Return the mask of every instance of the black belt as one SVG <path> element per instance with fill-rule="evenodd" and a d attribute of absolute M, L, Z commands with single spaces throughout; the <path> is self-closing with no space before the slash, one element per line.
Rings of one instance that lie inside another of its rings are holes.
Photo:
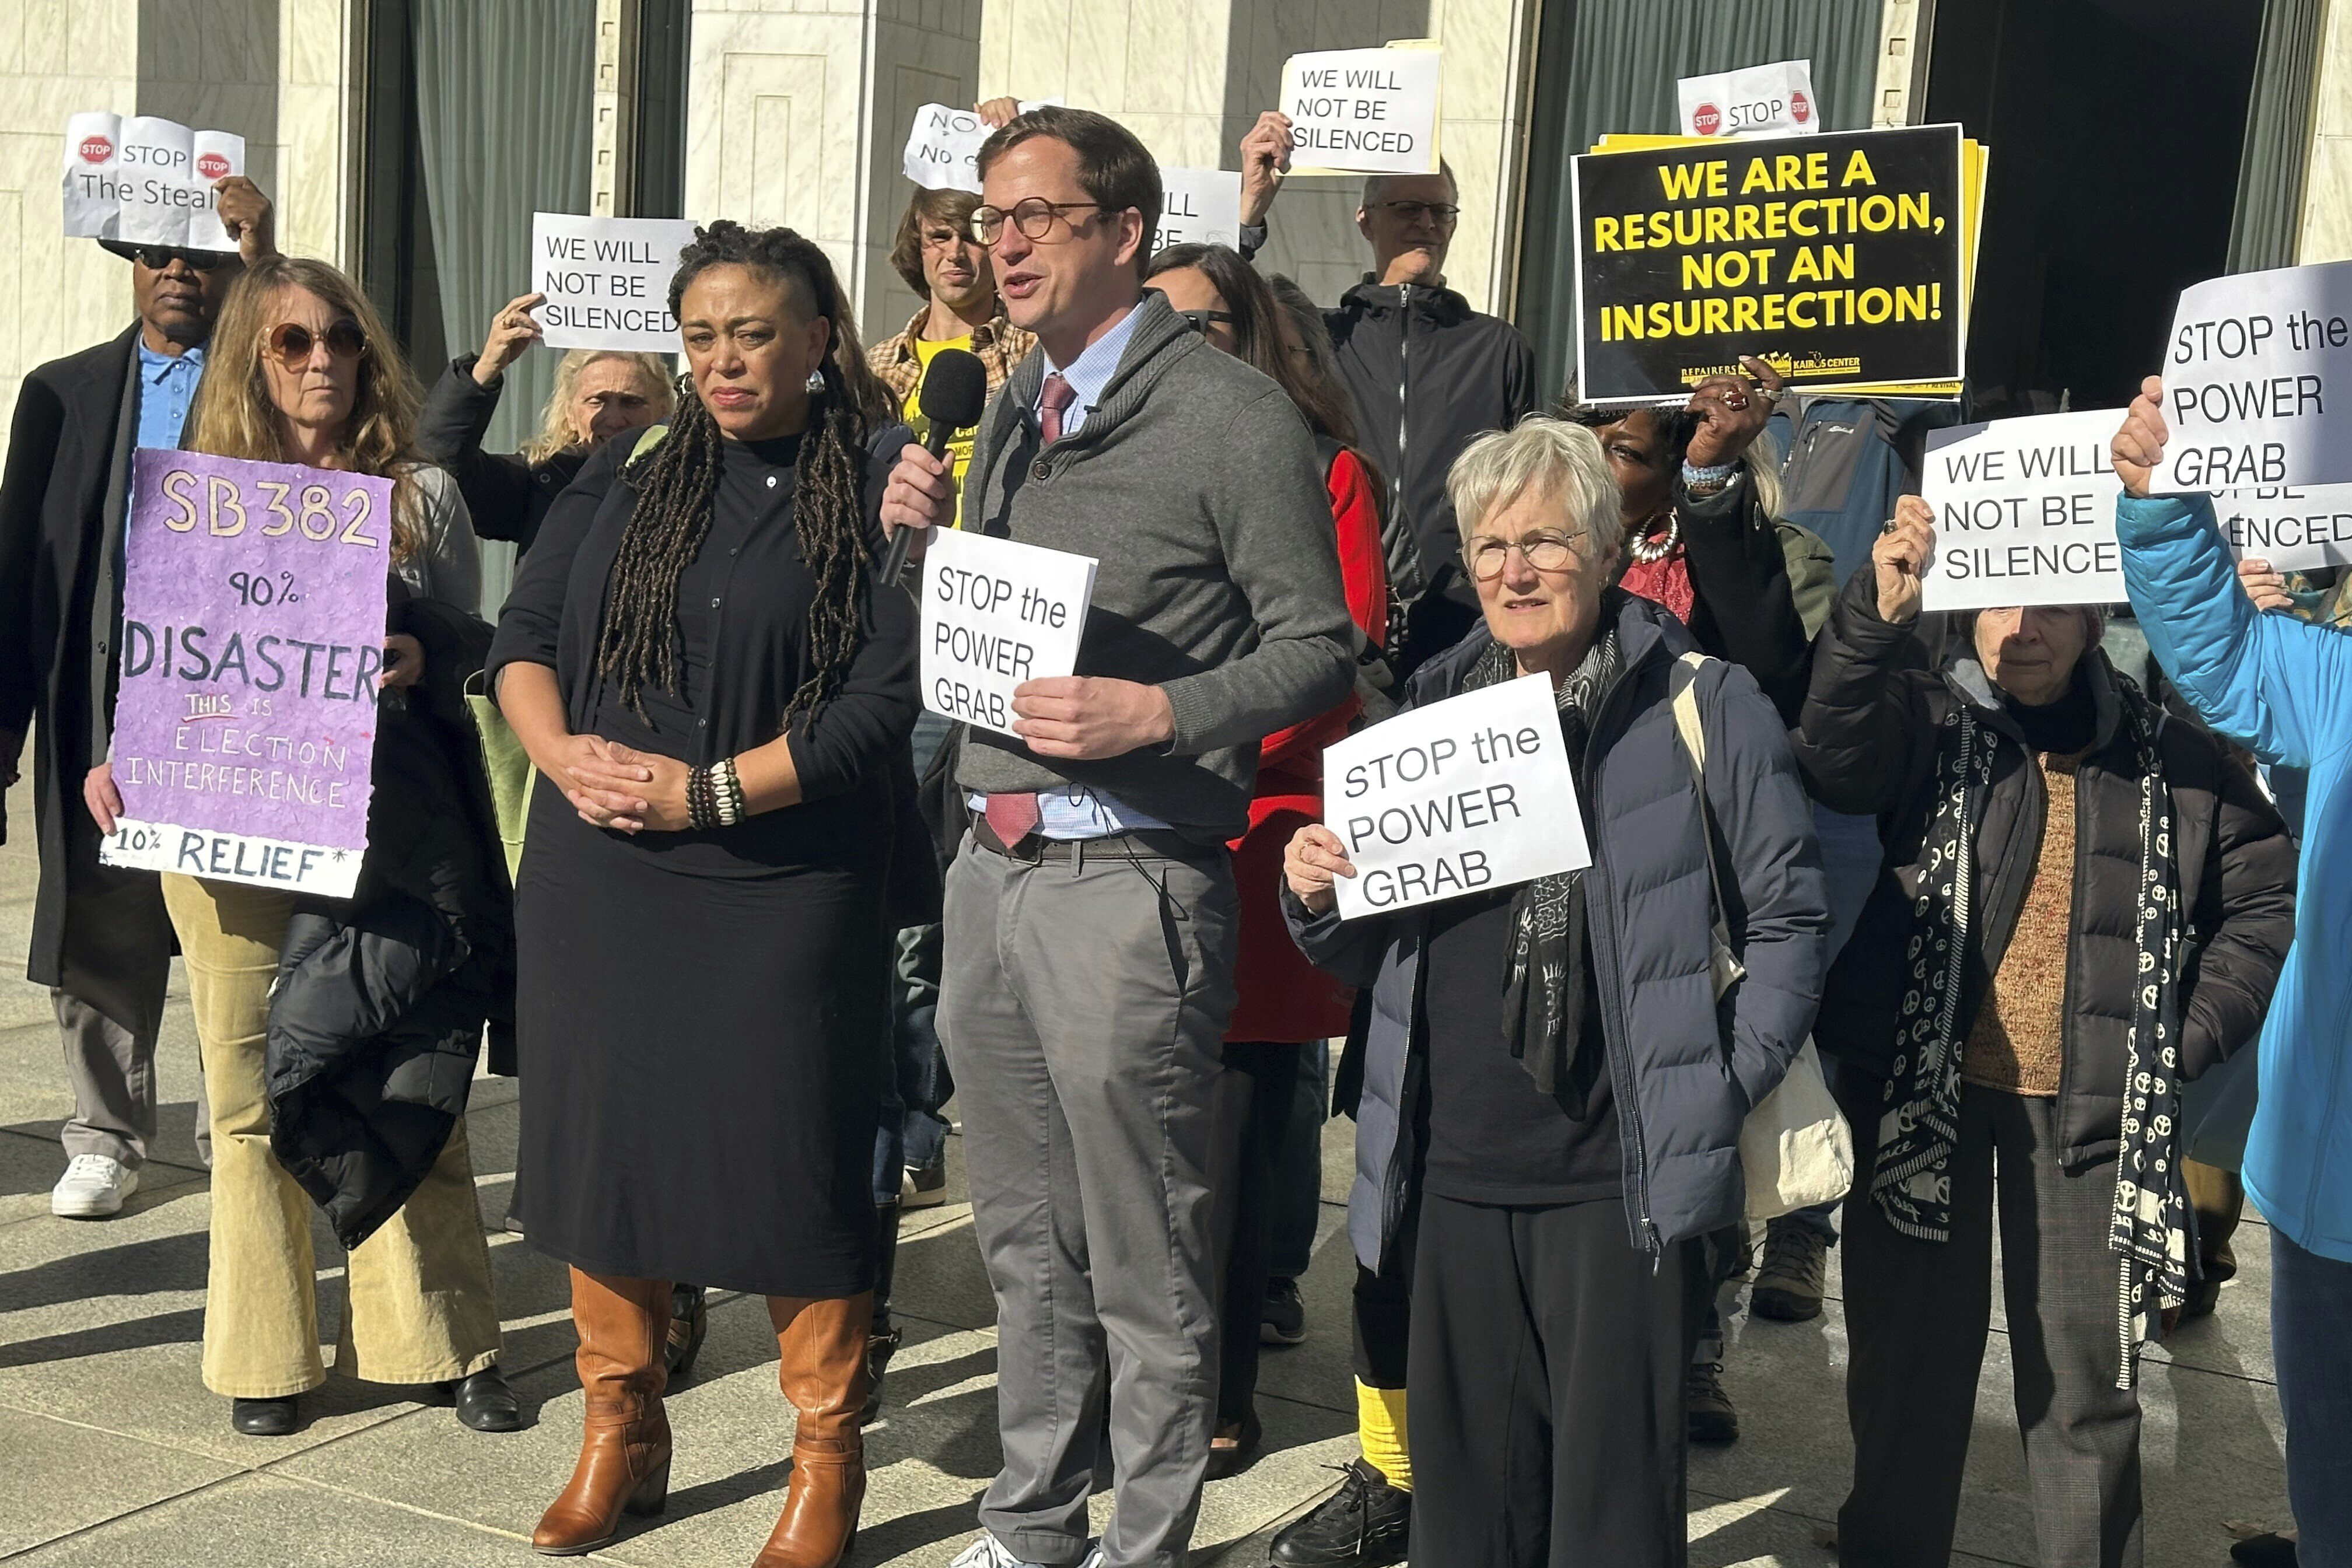
<path fill-rule="evenodd" d="M 971 834 L 975 844 L 1012 860 L 1025 864 L 1066 862 L 1076 856 L 1129 858 L 1139 856 L 1193 861 L 1212 857 L 1216 849 L 1197 844 L 1169 829 L 1136 829 L 1080 840 L 1050 839 L 1032 831 L 1010 846 L 1003 841 L 982 815 L 974 812 L 971 817 Z"/>

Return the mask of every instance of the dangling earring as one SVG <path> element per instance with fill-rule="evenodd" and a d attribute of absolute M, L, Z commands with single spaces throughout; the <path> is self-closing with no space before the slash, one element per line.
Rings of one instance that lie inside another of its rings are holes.
<path fill-rule="evenodd" d="M 810 372 L 805 384 L 805 391 L 814 395 L 822 393 L 824 389 L 825 384 L 821 369 Z"/>

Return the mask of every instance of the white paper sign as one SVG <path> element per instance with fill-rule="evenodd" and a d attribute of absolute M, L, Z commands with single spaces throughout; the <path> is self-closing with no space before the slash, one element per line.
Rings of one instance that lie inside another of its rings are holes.
<path fill-rule="evenodd" d="M 230 132 L 195 130 L 165 119 L 91 111 L 68 117 L 64 150 L 62 183 L 65 235 L 221 251 L 237 248 L 218 220 L 213 186 L 217 180 L 246 172 L 244 138 Z"/>
<path fill-rule="evenodd" d="M 1813 96 L 1809 59 L 1778 62 L 1736 70 L 1679 79 L 1677 92 L 1681 133 L 1693 136 L 1735 138 L 1813 134 L 1821 131 L 1818 100 Z"/>
<path fill-rule="evenodd" d="M 1284 66 L 1278 107 L 1293 121 L 1295 173 L 1421 174 L 1439 171 L 1438 110 L 1442 57 L 1437 50 L 1374 48 L 1304 53 L 1290 57 Z"/>
<path fill-rule="evenodd" d="M 1097 560 L 971 531 L 941 528 L 931 531 L 922 567 L 920 673 L 924 707 L 945 717 L 1012 734 L 1013 689 L 1025 681 L 1074 674 L 1094 582 Z"/>
<path fill-rule="evenodd" d="M 981 187 L 976 155 L 993 130 L 971 111 L 934 102 L 919 107 L 901 158 L 905 176 L 925 189 L 956 189 L 979 194 Z M 1018 101 L 1019 111 L 1025 113 L 1055 100 Z"/>
<path fill-rule="evenodd" d="M 1931 611 L 2000 606 L 2106 604 L 2126 600 L 2114 515 L 2121 487 L 2108 462 L 2108 445 L 2124 415 L 2119 411 L 2096 410 L 2015 418 L 1930 434 L 1920 494 L 1935 512 L 1936 552 L 1923 578 L 1923 607 Z"/>
<path fill-rule="evenodd" d="M 2151 479 L 2150 493 L 2170 494 L 2352 482 L 2352 261 L 2233 275 L 2183 289 L 2161 367 L 2168 437 L 2164 457 Z"/>
<path fill-rule="evenodd" d="M 1155 247 L 1161 248 L 1182 243 L 1212 243 L 1238 247 L 1241 177 L 1237 171 L 1162 167 L 1160 171 L 1163 187 L 1163 206 Z"/>
<path fill-rule="evenodd" d="M 2255 488 L 2221 493 L 2213 497 L 2218 523 L 2233 557 L 2263 559 L 2279 571 L 2305 571 L 2352 563 L 2352 485 Z"/>
<path fill-rule="evenodd" d="M 1359 875 L 1335 879 L 1339 912 L 1343 919 L 1394 910 L 1583 868 L 1591 860 L 1549 679 L 1534 674 L 1401 714 L 1325 749 L 1327 824 L 1339 836 Z"/>
<path fill-rule="evenodd" d="M 691 242 L 696 226 L 689 219 L 613 218 L 548 213 L 533 213 L 531 289 L 548 296 L 537 311 L 546 347 L 677 353 L 680 348 L 677 323 L 668 310 L 668 292 L 682 250 Z"/>

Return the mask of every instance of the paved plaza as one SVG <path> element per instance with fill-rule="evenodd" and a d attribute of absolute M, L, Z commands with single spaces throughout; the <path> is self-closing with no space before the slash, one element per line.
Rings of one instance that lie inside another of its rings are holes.
<path fill-rule="evenodd" d="M 476 1084 L 470 1126 L 480 1201 L 506 1331 L 505 1365 L 525 1405 L 526 1431 L 475 1435 L 414 1391 L 331 1380 L 303 1402 L 305 1428 L 282 1441 L 239 1437 L 197 1379 L 210 1198 L 191 1136 L 197 1056 L 184 983 L 175 978 L 161 1057 L 164 1131 L 134 1199 L 110 1222 L 68 1222 L 48 1215 L 47 1192 L 63 1167 L 58 1128 L 70 1106 L 47 994 L 13 977 L 0 984 L 0 1559 L 42 1565 L 524 1564 L 536 1516 L 569 1475 L 582 1417 L 562 1271 L 502 1226 L 513 1179 L 518 1084 L 487 1078 Z M 992 1310 L 965 1205 L 958 1201 L 908 1218 L 898 1279 L 907 1344 L 891 1370 L 886 1418 L 867 1432 L 869 1485 L 855 1564 L 945 1564 L 972 1536 L 975 1500 L 995 1469 Z M 2149 1356 L 2143 1377 L 2148 1563 L 2158 1568 L 2223 1565 L 2232 1537 L 2285 1523 L 2280 1423 L 2267 1342 L 2267 1234 L 2250 1223 L 2219 1312 Z M 1734 1319 L 1726 1381 L 1742 1416 L 1738 1443 L 1693 1457 L 1690 1514 L 1694 1568 L 1834 1563 L 1824 1543 L 1848 1475 L 1842 1319 L 1834 1299 L 1821 1319 L 1800 1326 Z M 694 1377 L 670 1399 L 677 1448 L 667 1510 L 586 1561 L 647 1565 L 748 1564 L 772 1525 L 788 1470 L 791 1415 L 775 1385 L 775 1346 L 759 1300 L 714 1296 L 711 1333 Z M 1324 1220 L 1313 1270 L 1304 1282 L 1311 1337 L 1262 1359 L 1265 1455 L 1246 1472 L 1208 1487 L 1194 1561 L 1259 1568 L 1273 1531 L 1320 1497 L 1354 1450 L 1347 1307 L 1351 1268 L 1342 1225 L 1349 1123 L 1326 1131 Z M 2008 1346 L 1997 1296 L 1955 1563 L 2032 1565 L 2037 1558 L 2009 1389 Z M 18 976 L 35 895 L 30 785 L 10 793 L 11 843 L 0 851 L 0 963 Z M 341 1255 L 323 1226 L 315 1226 L 323 1339 L 331 1347 L 342 1289 Z M 962 1198 L 960 1151 L 950 1141 L 951 1199 Z"/>

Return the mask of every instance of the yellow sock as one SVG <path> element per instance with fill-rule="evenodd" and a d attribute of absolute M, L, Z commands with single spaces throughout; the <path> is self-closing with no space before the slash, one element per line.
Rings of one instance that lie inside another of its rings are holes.
<path fill-rule="evenodd" d="M 1406 1434 L 1406 1390 L 1373 1388 L 1359 1380 L 1356 1384 L 1358 1400 L 1360 1441 L 1364 1459 L 1394 1488 L 1410 1493 L 1413 1485 Z"/>

